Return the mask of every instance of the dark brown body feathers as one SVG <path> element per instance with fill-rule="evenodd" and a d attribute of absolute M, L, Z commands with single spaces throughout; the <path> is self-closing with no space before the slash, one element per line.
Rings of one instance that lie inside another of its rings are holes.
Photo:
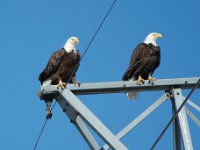
<path fill-rule="evenodd" d="M 54 52 L 49 61 L 47 65 L 44 70 L 43 70 L 39 76 L 39 81 L 41 82 L 41 86 L 43 82 L 49 79 L 51 80 L 51 84 L 54 85 L 58 84 L 60 79 L 63 83 L 64 82 L 74 83 L 75 81 L 76 72 L 79 66 L 80 61 L 81 57 L 79 51 L 77 51 L 65 52 L 64 48 L 63 48 L 59 50 L 55 52 Z"/>
<path fill-rule="evenodd" d="M 131 79 L 133 76 L 136 80 L 140 74 L 141 75 L 143 79 L 147 79 L 149 74 L 151 74 L 152 75 L 155 70 L 160 64 L 160 47 L 158 46 L 154 46 L 153 44 L 149 44 L 141 43 L 135 49 L 132 54 L 129 66 L 122 78 L 122 80 L 126 81 L 127 80 Z"/>

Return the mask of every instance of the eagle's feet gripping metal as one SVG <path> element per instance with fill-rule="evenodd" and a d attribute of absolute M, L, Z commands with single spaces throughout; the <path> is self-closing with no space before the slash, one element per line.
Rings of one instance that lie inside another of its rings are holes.
<path fill-rule="evenodd" d="M 149 81 L 149 84 L 154 85 L 154 81 L 156 81 L 156 78 L 154 78 L 150 76 L 149 75 L 147 80 Z"/>
<path fill-rule="evenodd" d="M 64 82 L 63 82 L 60 80 L 57 86 L 57 89 L 61 88 L 63 90 L 66 86 L 67 84 Z"/>
<path fill-rule="evenodd" d="M 80 87 L 81 83 L 82 82 L 76 82 L 75 81 L 74 86 Z"/>
<path fill-rule="evenodd" d="M 145 81 L 141 76 L 140 74 L 137 80 L 136 79 L 136 84 L 139 85 L 145 84 L 144 83 Z"/>

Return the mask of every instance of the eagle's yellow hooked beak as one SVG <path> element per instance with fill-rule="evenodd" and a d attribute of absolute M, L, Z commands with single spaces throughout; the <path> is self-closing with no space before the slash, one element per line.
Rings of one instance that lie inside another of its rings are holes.
<path fill-rule="evenodd" d="M 158 34 L 160 33 L 154 35 L 156 36 L 154 37 L 158 38 L 162 38 L 163 37 L 162 34 Z"/>
<path fill-rule="evenodd" d="M 73 40 L 75 44 L 78 44 L 79 43 L 79 39 L 78 38 L 74 38 Z"/>

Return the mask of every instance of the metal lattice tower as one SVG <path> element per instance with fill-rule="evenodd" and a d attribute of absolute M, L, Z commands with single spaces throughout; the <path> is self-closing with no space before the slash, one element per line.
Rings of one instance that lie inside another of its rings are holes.
<path fill-rule="evenodd" d="M 182 103 L 185 98 L 182 93 L 182 89 L 190 89 L 194 87 L 199 78 L 195 77 L 193 78 L 187 78 L 165 79 L 160 79 L 155 81 L 154 85 L 146 84 L 139 86 L 134 82 L 126 81 L 112 82 L 90 83 L 82 83 L 80 87 L 78 87 L 69 84 L 66 89 L 62 90 L 56 88 L 58 87 L 53 85 L 46 86 L 42 86 L 40 92 L 40 98 L 44 100 L 50 100 L 54 98 L 59 104 L 62 109 L 81 134 L 84 139 L 92 150 L 107 150 L 110 148 L 116 150 L 129 150 L 120 140 L 122 138 L 133 129 L 144 119 L 157 108 L 169 98 L 172 102 L 172 111 L 175 113 Z M 130 123 L 116 135 L 115 135 L 93 114 L 91 110 L 86 107 L 76 95 L 103 94 L 116 93 L 124 93 L 130 91 L 142 92 L 147 91 L 165 91 L 165 93 L 157 100 L 143 112 Z M 174 123 L 173 122 L 174 132 L 174 150 L 181 150 L 181 146 L 186 150 L 193 150 L 193 146 L 189 127 L 187 118 L 187 114 L 191 117 L 198 126 L 200 126 L 200 122 L 196 116 L 185 106 L 184 106 L 179 113 Z M 86 125 L 86 124 L 90 126 L 102 140 L 106 143 L 104 146 L 100 146 L 91 133 Z M 200 111 L 200 107 L 189 100 L 188 104 L 195 108 L 196 110 Z"/>

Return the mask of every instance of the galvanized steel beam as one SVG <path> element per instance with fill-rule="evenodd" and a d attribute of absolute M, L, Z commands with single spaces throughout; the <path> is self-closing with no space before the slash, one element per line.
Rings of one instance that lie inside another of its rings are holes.
<path fill-rule="evenodd" d="M 60 93 L 63 98 L 59 99 L 58 101 L 64 110 L 66 105 L 70 105 L 76 112 L 77 114 L 81 116 L 88 125 L 104 140 L 112 149 L 117 150 L 128 150 L 124 144 L 106 127 L 91 111 L 68 89 L 65 89 L 61 92 Z"/>
<path fill-rule="evenodd" d="M 145 81 L 145 84 L 141 85 L 142 86 L 137 85 L 135 81 L 118 81 L 108 82 L 88 83 L 83 83 L 79 86 L 81 87 L 74 86 L 73 84 L 69 84 L 67 85 L 67 89 L 68 89 L 76 95 L 80 95 L 97 94 L 116 93 L 124 93 L 129 91 L 133 91 L 141 92 L 148 91 L 171 90 L 172 87 L 176 88 L 187 89 L 191 89 L 195 85 L 199 78 L 198 77 L 194 77 L 192 78 L 185 78 L 165 79 L 157 79 L 152 86 L 150 83 L 149 85 L 148 81 Z M 44 94 L 55 93 L 57 90 L 57 86 L 51 85 L 49 86 L 42 86 L 40 91 Z"/>
<path fill-rule="evenodd" d="M 189 110 L 186 106 L 185 109 L 188 115 L 194 122 L 195 124 L 196 122 L 196 125 L 200 127 L 200 120 Z"/>
<path fill-rule="evenodd" d="M 197 105 L 193 102 L 189 100 L 188 99 L 187 103 L 194 108 L 200 112 L 200 106 Z M 185 97 L 184 96 L 184 98 L 185 98 Z"/>
<path fill-rule="evenodd" d="M 188 123 L 186 112 L 184 106 L 179 113 L 177 117 L 178 121 L 179 121 L 180 131 L 182 136 L 184 148 L 186 150 L 193 150 L 193 146 L 191 137 Z M 181 89 L 172 89 L 173 97 L 174 97 L 174 101 L 176 108 L 177 111 L 183 102 L 183 98 L 182 91 Z"/>
<path fill-rule="evenodd" d="M 140 123 L 149 115 L 157 108 L 163 103 L 164 103 L 167 98 L 168 100 L 167 93 L 166 93 L 162 96 L 155 102 L 150 106 L 136 118 L 123 129 L 115 136 L 119 139 L 121 139 L 126 135 L 135 127 Z M 108 150 L 109 148 L 109 147 L 106 143 L 102 148 L 101 150 Z"/>
<path fill-rule="evenodd" d="M 115 136 L 86 106 L 74 95 L 102 94 L 117 93 L 125 93 L 131 91 L 141 92 L 148 91 L 158 91 L 162 90 L 167 91 L 172 91 L 174 98 L 174 104 L 177 110 L 183 101 L 181 89 L 189 89 L 193 88 L 199 79 L 199 77 L 194 77 L 192 78 L 187 78 L 165 79 L 160 79 L 155 81 L 153 85 L 148 83 L 148 81 L 145 81 L 145 84 L 141 85 L 142 86 L 137 85 L 135 81 L 115 81 L 111 82 L 89 83 L 82 83 L 80 87 L 75 86 L 71 84 L 68 84 L 66 89 L 62 90 L 58 89 L 56 85 L 42 86 L 38 95 L 39 95 L 40 99 L 51 99 L 56 98 L 63 110 L 70 119 L 81 133 L 81 134 L 89 145 L 92 150 L 100 149 L 99 145 L 85 125 L 84 122 L 88 124 L 106 143 L 102 149 L 106 150 L 110 147 L 115 150 L 127 150 L 126 146 L 119 140 L 129 132 L 155 109 L 162 103 L 167 99 L 167 95 L 165 94 L 129 124 L 121 131 Z M 192 142 L 189 130 L 185 109 L 183 108 L 180 112 L 178 116 L 179 127 L 175 126 L 175 134 L 178 133 L 178 129 L 181 133 L 183 138 L 183 143 L 186 150 L 193 150 Z M 190 101 L 188 103 L 198 110 L 200 109 Z M 180 147 L 180 140 L 179 143 L 176 147 L 178 150 Z"/>
<path fill-rule="evenodd" d="M 181 140 L 181 136 L 179 123 L 178 118 L 176 118 L 173 123 L 173 146 L 174 150 L 181 150 L 181 143 L 182 145 Z M 174 115 L 175 114 L 177 109 L 176 110 L 176 105 L 174 101 L 174 99 L 170 102 L 172 102 L 172 115 Z"/>
<path fill-rule="evenodd" d="M 86 126 L 83 120 L 78 114 L 72 107 L 69 103 L 66 103 L 66 102 L 63 98 L 62 96 L 58 96 L 57 99 L 57 101 L 65 113 L 69 118 L 71 123 L 73 123 L 79 131 L 84 139 L 92 150 L 99 150 L 100 148 L 99 144 L 97 142 L 91 133 Z"/>
<path fill-rule="evenodd" d="M 99 144 L 97 142 L 91 133 L 86 126 L 82 118 L 78 115 L 75 121 L 74 120 L 74 124 L 77 128 L 85 140 L 89 146 L 91 150 L 99 150 L 100 148 Z"/>

